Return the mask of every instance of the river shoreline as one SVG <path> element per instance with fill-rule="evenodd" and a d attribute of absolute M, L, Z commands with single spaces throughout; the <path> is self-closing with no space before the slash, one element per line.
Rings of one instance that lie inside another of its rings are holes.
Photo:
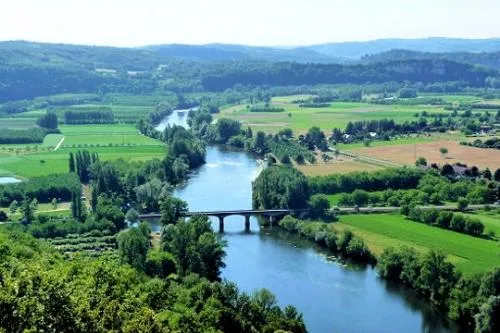
<path fill-rule="evenodd" d="M 256 218 L 251 219 L 250 232 L 244 232 L 244 217 L 233 216 L 225 218 L 225 232 L 223 236 L 228 242 L 225 261 L 227 266 L 222 270 L 222 277 L 236 283 L 240 290 L 251 293 L 257 289 L 266 288 L 275 294 L 281 306 L 293 305 L 302 313 L 308 330 L 313 333 L 334 332 L 386 332 L 390 333 L 409 332 L 438 332 L 447 333 L 456 331 L 442 316 L 431 309 L 424 301 L 409 290 L 380 279 L 374 268 L 332 258 L 334 254 L 307 240 L 299 239 L 297 235 L 291 235 L 277 227 L 261 228 Z M 251 209 L 251 183 L 263 169 L 258 164 L 255 156 L 234 147 L 208 145 L 205 164 L 192 172 L 186 182 L 174 189 L 174 195 L 188 202 L 190 209 L 195 211 Z M 186 117 L 174 112 L 164 124 L 177 119 L 186 122 Z M 212 226 L 217 227 L 217 220 Z"/>

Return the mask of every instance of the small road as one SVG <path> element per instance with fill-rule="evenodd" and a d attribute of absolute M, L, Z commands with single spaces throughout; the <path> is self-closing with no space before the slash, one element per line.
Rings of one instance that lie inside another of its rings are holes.
<path fill-rule="evenodd" d="M 57 151 L 61 146 L 63 143 L 65 139 L 65 136 L 63 136 L 56 146 L 53 151 Z"/>
<path fill-rule="evenodd" d="M 387 213 L 398 212 L 402 209 L 400 207 L 389 206 L 391 207 L 344 207 L 334 208 L 330 210 L 334 212 L 347 213 Z M 454 211 L 458 211 L 457 205 L 444 205 L 442 206 L 416 206 L 419 208 L 424 210 L 428 209 L 432 209 Z M 500 204 L 493 204 L 489 205 L 481 204 L 479 205 L 469 205 L 466 210 L 467 211 L 481 210 L 488 206 L 491 208 L 500 208 Z"/>

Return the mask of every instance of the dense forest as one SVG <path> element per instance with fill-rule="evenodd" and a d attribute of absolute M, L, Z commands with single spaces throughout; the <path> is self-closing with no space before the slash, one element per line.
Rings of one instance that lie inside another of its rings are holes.
<path fill-rule="evenodd" d="M 497 71 L 438 57 L 415 59 L 392 60 L 360 65 L 350 65 L 288 62 L 271 62 L 249 59 L 212 62 L 200 62 L 175 60 L 146 50 L 12 42 L 0 44 L 0 58 L 2 62 L 0 69 L 0 102 L 25 99 L 69 92 L 76 93 L 103 93 L 114 92 L 144 94 L 173 92 L 222 91 L 237 86 L 290 86 L 328 84 L 358 84 L 396 82 L 403 82 L 428 84 L 450 82 L 461 82 L 468 87 L 482 87 L 499 76 Z"/>
<path fill-rule="evenodd" d="M 374 63 L 386 61 L 424 59 L 446 59 L 463 63 L 481 65 L 497 69 L 500 69 L 500 52 L 480 52 L 476 53 L 468 52 L 440 53 L 422 52 L 401 49 L 397 49 L 377 54 L 362 56 L 361 63 Z"/>

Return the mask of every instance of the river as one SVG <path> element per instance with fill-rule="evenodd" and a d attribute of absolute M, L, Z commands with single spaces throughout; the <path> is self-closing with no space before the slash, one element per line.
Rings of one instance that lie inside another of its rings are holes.
<path fill-rule="evenodd" d="M 388 333 L 411 332 L 455 332 L 440 314 L 434 312 L 423 302 L 409 291 L 381 280 L 373 268 L 364 266 L 348 266 L 340 262 L 329 260 L 332 254 L 306 241 L 275 228 L 271 230 L 266 229 L 261 231 L 255 218 L 251 220 L 251 232 L 244 232 L 244 217 L 225 217 L 225 232 L 223 237 L 228 241 L 225 262 L 227 266 L 222 272 L 223 278 L 235 282 L 242 291 L 250 292 L 264 287 L 276 295 L 281 306 L 292 304 L 302 313 L 309 332 L 315 333 L 336 332 L 342 333 L 355 332 L 381 332 Z M 176 189 L 174 194 L 188 202 L 190 210 L 197 211 L 243 209 L 251 209 L 251 181 L 257 177 L 261 169 L 255 157 L 242 151 L 220 146 L 208 146 L 207 150 L 206 163 L 192 174 L 185 185 Z M 186 125 L 187 112 L 174 112 L 156 128 L 160 130 L 173 123 Z M 214 221 L 214 229 L 218 230 L 218 222 Z"/>

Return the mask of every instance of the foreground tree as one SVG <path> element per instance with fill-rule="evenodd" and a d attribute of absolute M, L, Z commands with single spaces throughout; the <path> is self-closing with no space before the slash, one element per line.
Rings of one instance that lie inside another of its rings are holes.
<path fill-rule="evenodd" d="M 210 280 L 218 280 L 221 268 L 225 267 L 223 260 L 225 253 L 224 249 L 226 242 L 218 237 L 212 230 L 210 222 L 206 216 L 194 216 L 188 221 L 179 221 L 176 225 L 171 224 L 167 226 L 162 234 L 162 244 L 164 250 L 171 253 L 176 257 L 179 274 L 184 275 L 191 273 L 196 273 Z"/>
<path fill-rule="evenodd" d="M 275 166 L 266 168 L 253 183 L 253 194 L 252 192 L 253 205 L 255 208 L 268 209 L 297 209 L 306 208 L 308 204 L 309 194 L 309 187 L 307 179 L 301 172 L 293 168 L 281 166 Z"/>
<path fill-rule="evenodd" d="M 120 233 L 117 238 L 118 248 L 118 252 L 121 263 L 128 264 L 135 268 L 140 270 L 144 270 L 145 266 L 146 258 L 149 247 L 149 239 L 140 228 L 131 228 L 127 230 Z"/>
<path fill-rule="evenodd" d="M 188 212 L 188 206 L 186 202 L 178 198 L 169 195 L 162 199 L 160 206 L 161 218 L 160 223 L 165 226 L 171 224 L 177 223 L 182 214 Z"/>
<path fill-rule="evenodd" d="M 500 331 L 500 296 L 492 296 L 481 306 L 480 311 L 475 317 L 476 323 L 476 333 L 492 333 Z"/>

